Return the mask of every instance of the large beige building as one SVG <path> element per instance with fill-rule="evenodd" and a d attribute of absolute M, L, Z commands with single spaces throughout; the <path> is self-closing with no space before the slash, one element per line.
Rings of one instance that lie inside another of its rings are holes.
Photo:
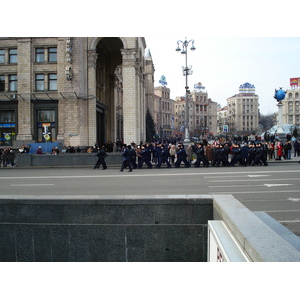
<path fill-rule="evenodd" d="M 208 94 L 202 85 L 203 84 L 199 83 L 193 86 L 196 88 L 191 92 L 189 102 L 189 132 L 191 137 L 202 137 L 211 133 L 215 135 L 217 132 L 217 103 L 208 98 Z M 186 104 L 185 97 L 176 97 L 175 108 L 175 136 L 184 136 L 185 114 Z"/>
<path fill-rule="evenodd" d="M 227 112 L 228 122 L 228 130 L 229 134 L 251 134 L 252 132 L 256 132 L 259 124 L 259 97 L 255 93 L 255 86 L 249 83 L 246 83 L 239 86 L 239 93 L 227 99 L 228 113 Z"/>
<path fill-rule="evenodd" d="M 217 134 L 223 134 L 227 132 L 225 131 L 224 133 L 224 125 L 227 129 L 228 123 L 228 107 L 226 106 L 222 108 L 220 108 L 218 109 L 217 114 Z"/>
<path fill-rule="evenodd" d="M 156 126 L 156 131 L 158 135 L 162 138 L 168 138 L 174 136 L 174 107 L 175 101 L 170 98 L 170 89 L 165 86 L 154 87 L 155 100 L 154 109 L 154 122 Z"/>
<path fill-rule="evenodd" d="M 147 107 L 154 111 L 153 102 L 153 74 L 154 70 L 151 55 L 145 56 L 146 43 L 144 38 L 134 37 L 75 37 L 23 38 L 0 38 L 0 125 L 1 145 L 17 145 L 33 142 L 56 141 L 61 142 L 65 145 L 93 145 L 97 142 L 101 142 L 122 140 L 126 143 L 145 140 L 145 119 Z"/>
<path fill-rule="evenodd" d="M 297 88 L 290 89 L 286 91 L 286 96 L 284 100 L 281 102 L 284 104 L 282 110 L 282 123 L 285 124 L 297 125 L 298 127 L 300 124 L 300 99 L 299 94 L 300 96 L 300 90 L 298 86 L 297 87 Z"/>

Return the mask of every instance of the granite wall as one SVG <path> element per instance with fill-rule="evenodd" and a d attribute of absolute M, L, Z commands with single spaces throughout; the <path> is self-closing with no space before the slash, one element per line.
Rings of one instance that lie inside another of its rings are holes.
<path fill-rule="evenodd" d="M 115 197 L 78 199 L 66 197 L 39 199 L 20 198 L 0 200 L 0 261 L 45 262 L 157 262 L 203 262 L 207 260 L 207 221 L 213 218 L 213 206 L 211 196 L 196 196 L 158 196 L 141 198 L 133 196 L 120 198 Z"/>
<path fill-rule="evenodd" d="M 18 167 L 46 167 L 69 166 L 89 166 L 93 167 L 95 164 L 98 158 L 95 153 L 68 153 L 64 154 L 58 154 L 60 155 L 45 154 L 40 155 L 34 154 L 21 154 L 17 155 L 17 159 L 16 162 Z M 122 162 L 122 158 L 120 155 L 121 153 L 108 152 L 107 154 L 106 161 L 107 165 L 114 165 L 121 166 Z"/>

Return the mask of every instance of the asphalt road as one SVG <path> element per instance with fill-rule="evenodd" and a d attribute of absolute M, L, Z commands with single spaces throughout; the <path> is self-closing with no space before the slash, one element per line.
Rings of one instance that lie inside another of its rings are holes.
<path fill-rule="evenodd" d="M 30 195 L 74 195 L 145 195 L 196 194 L 231 194 L 252 211 L 264 211 L 295 233 L 300 237 L 300 164 L 294 163 L 274 163 L 267 166 L 244 167 L 238 166 L 232 167 L 186 168 L 182 167 L 178 169 L 173 168 L 149 169 L 137 169 L 130 173 L 125 170 L 121 173 L 117 167 L 113 167 L 106 170 L 95 170 L 91 167 L 79 168 L 50 168 L 28 169 L 10 168 L 0 169 L 0 199 L 4 195 L 24 196 Z"/>

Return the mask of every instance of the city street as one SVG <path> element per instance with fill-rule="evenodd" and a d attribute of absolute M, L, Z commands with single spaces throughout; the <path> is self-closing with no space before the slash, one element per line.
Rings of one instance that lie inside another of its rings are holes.
<path fill-rule="evenodd" d="M 95 170 L 91 167 L 73 168 L 38 168 L 22 169 L 14 168 L 0 169 L 0 182 L 1 198 L 6 198 L 9 194 L 13 200 L 31 195 L 40 197 L 52 195 L 76 195 L 76 197 L 96 195 L 159 195 L 182 194 L 231 194 L 252 211 L 264 211 L 300 237 L 300 165 L 296 161 L 291 163 L 271 163 L 267 166 L 243 167 L 238 166 L 232 167 L 186 168 L 182 166 L 178 169 L 174 168 L 168 169 L 164 167 L 160 169 L 137 169 L 129 174 L 125 168 L 124 172 L 120 172 L 118 167 L 110 167 L 106 170 Z"/>

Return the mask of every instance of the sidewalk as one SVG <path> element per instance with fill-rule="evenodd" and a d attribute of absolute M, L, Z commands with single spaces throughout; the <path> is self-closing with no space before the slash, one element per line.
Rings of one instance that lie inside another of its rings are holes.
<path fill-rule="evenodd" d="M 274 160 L 276 159 L 267 160 L 268 163 L 292 163 L 290 162 L 296 163 L 300 161 L 300 157 L 296 157 L 292 156 L 295 154 L 292 154 L 291 159 L 284 159 L 282 156 L 281 160 Z"/>

